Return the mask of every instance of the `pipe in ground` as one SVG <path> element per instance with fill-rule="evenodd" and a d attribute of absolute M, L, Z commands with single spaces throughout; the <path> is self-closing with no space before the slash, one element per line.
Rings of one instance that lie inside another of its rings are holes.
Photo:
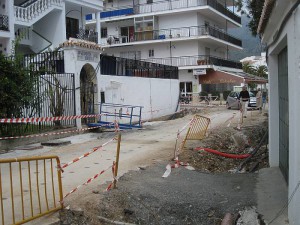
<path fill-rule="evenodd" d="M 208 148 L 206 148 L 199 147 L 195 148 L 196 151 L 200 151 L 203 150 L 207 152 L 222 156 L 227 158 L 240 159 L 244 159 L 249 157 L 251 155 L 249 154 L 244 154 L 240 155 L 227 153 L 222 152 Z"/>

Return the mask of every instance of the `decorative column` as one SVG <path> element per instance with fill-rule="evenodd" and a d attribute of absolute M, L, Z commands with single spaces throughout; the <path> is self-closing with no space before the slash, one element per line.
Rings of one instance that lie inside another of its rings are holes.
<path fill-rule="evenodd" d="M 98 44 L 101 44 L 101 25 L 100 16 L 100 12 L 97 12 L 96 15 L 96 28 L 98 35 Z"/>

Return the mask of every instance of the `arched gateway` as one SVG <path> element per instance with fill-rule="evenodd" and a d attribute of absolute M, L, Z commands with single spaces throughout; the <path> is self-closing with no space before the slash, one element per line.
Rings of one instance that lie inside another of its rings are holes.
<path fill-rule="evenodd" d="M 80 98 L 81 114 L 84 115 L 95 114 L 97 110 L 95 109 L 95 105 L 98 101 L 97 90 L 97 78 L 95 70 L 92 65 L 87 63 L 82 68 L 80 72 Z M 88 122 L 87 118 L 82 120 L 83 124 Z"/>

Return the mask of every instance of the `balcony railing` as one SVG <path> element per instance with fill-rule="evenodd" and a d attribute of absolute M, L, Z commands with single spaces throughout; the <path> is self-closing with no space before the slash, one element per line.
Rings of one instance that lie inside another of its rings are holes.
<path fill-rule="evenodd" d="M 105 55 L 101 55 L 101 67 L 100 65 L 101 74 L 107 75 L 122 76 L 130 76 L 150 78 L 169 79 L 178 79 L 178 68 L 173 66 L 163 65 L 155 63 L 141 61 L 139 60 L 129 59 L 111 56 Z"/>
<path fill-rule="evenodd" d="M 0 15 L 0 30 L 7 31 L 9 31 L 9 20 L 8 16 L 4 15 Z"/>
<path fill-rule="evenodd" d="M 141 14 L 159 12 L 171 10 L 175 10 L 203 6 L 208 6 L 227 16 L 236 22 L 241 24 L 241 18 L 216 0 L 165 0 L 163 1 L 158 1 L 151 4 L 141 4 L 131 5 L 119 7 L 108 8 L 102 12 L 101 18 L 115 17 L 119 16 L 135 14 Z"/>
<path fill-rule="evenodd" d="M 219 29 L 209 26 L 204 25 L 202 26 L 197 26 L 177 28 L 166 29 L 156 30 L 150 30 L 138 31 L 134 33 L 134 37 L 130 38 L 129 41 L 127 36 L 115 37 L 109 37 L 107 40 L 108 44 L 117 44 L 122 43 L 133 42 L 153 40 L 175 39 L 182 38 L 187 38 L 205 36 L 210 36 L 230 43 L 236 45 L 240 47 L 242 46 L 242 41 L 234 37 Z"/>
<path fill-rule="evenodd" d="M 98 43 L 98 32 L 96 32 L 92 30 L 88 30 L 81 28 L 79 28 L 79 30 L 78 34 L 73 34 L 67 33 L 67 38 L 77 38 L 83 40 L 89 41 L 91 42 Z"/>
<path fill-rule="evenodd" d="M 213 56 L 201 55 L 197 55 L 199 56 L 185 56 L 177 57 L 159 58 L 155 58 L 141 59 L 144 61 L 155 63 L 179 67 L 189 66 L 206 65 L 212 65 L 226 67 L 233 68 L 242 69 L 242 64 L 239 62 L 229 60 Z"/>

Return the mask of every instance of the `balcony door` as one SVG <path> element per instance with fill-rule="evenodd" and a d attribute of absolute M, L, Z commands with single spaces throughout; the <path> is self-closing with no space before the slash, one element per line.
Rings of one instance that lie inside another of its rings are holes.
<path fill-rule="evenodd" d="M 74 18 L 66 17 L 66 36 L 68 40 L 70 37 L 75 38 L 77 38 L 77 34 L 79 34 L 79 20 Z"/>
<path fill-rule="evenodd" d="M 210 48 L 206 47 L 205 48 L 205 56 L 210 56 Z"/>
<path fill-rule="evenodd" d="M 191 96 L 193 91 L 193 87 L 192 82 L 180 82 L 180 92 L 182 96 Z"/>

